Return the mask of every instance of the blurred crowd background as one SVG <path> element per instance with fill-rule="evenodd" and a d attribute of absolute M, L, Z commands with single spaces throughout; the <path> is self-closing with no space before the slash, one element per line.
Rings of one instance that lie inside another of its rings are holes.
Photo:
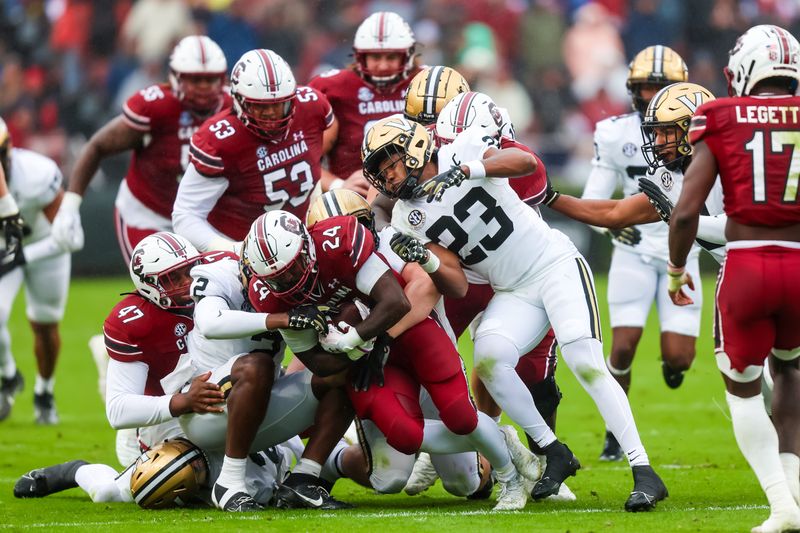
<path fill-rule="evenodd" d="M 184 35 L 204 32 L 221 45 L 231 66 L 246 50 L 261 47 L 273 49 L 290 62 L 301 85 L 320 71 L 349 64 L 354 31 L 363 19 L 375 10 L 395 10 L 411 23 L 424 64 L 452 65 L 465 75 L 474 89 L 489 93 L 498 104 L 509 109 L 519 137 L 540 153 L 555 180 L 578 188 L 587 178 L 592 152 L 592 133 L 596 121 L 631 109 L 625 83 L 628 62 L 637 51 L 651 44 L 667 44 L 679 52 L 689 65 L 690 80 L 710 88 L 717 96 L 726 94 L 722 70 L 736 37 L 752 24 L 775 23 L 800 35 L 800 0 L 299 0 L 4 0 L 0 6 L 0 115 L 7 121 L 15 144 L 36 150 L 56 159 L 67 177 L 78 152 L 88 136 L 120 111 L 122 103 L 136 90 L 166 78 L 166 61 L 173 45 Z M 119 181 L 125 172 L 123 157 L 104 165 L 106 180 Z M 102 178 L 92 187 L 103 187 Z"/>

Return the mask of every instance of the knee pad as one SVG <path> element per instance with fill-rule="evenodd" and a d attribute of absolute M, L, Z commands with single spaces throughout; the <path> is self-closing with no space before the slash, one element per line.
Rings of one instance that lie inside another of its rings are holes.
<path fill-rule="evenodd" d="M 386 439 L 389 445 L 404 454 L 409 455 L 416 454 L 422 444 L 423 438 L 423 425 L 418 423 L 410 417 L 397 417 L 386 430 Z"/>
<path fill-rule="evenodd" d="M 467 473 L 464 473 L 450 478 L 441 477 L 443 488 L 449 493 L 458 497 L 466 497 L 474 493 L 478 490 L 480 483 L 480 475 L 471 475 Z"/>
<path fill-rule="evenodd" d="M 373 489 L 382 494 L 395 494 L 401 492 L 405 486 L 410 475 L 410 470 L 409 472 L 392 469 L 387 469 L 375 468 L 371 474 L 369 479 Z"/>
<path fill-rule="evenodd" d="M 549 376 L 542 381 L 531 386 L 529 386 L 529 390 L 539 413 L 546 419 L 554 413 L 558 406 L 562 397 L 560 390 L 555 380 L 555 376 Z"/>
<path fill-rule="evenodd" d="M 478 424 L 478 418 L 476 408 L 467 395 L 454 398 L 445 406 L 439 409 L 440 419 L 450 431 L 458 435 L 467 435 L 473 432 L 476 428 Z"/>
<path fill-rule="evenodd" d="M 494 334 L 485 334 L 476 340 L 474 350 L 474 367 L 476 372 L 482 381 L 491 380 L 498 365 L 505 364 L 510 365 L 512 372 L 518 361 L 520 356 L 519 351 L 514 343 L 509 339 L 500 335 Z"/>

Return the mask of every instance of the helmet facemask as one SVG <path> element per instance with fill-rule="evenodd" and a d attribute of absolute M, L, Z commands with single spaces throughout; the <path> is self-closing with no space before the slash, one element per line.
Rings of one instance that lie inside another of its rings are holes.
<path fill-rule="evenodd" d="M 391 143 L 369 155 L 364 162 L 364 174 L 369 183 L 389 198 L 404 200 L 410 200 L 414 190 L 418 183 L 423 167 L 413 169 L 409 167 L 408 156 L 399 144 Z M 399 184 L 391 183 L 385 173 L 396 166 L 401 161 L 407 175 Z M 402 143 L 406 140 L 402 138 L 398 140 Z"/>
<path fill-rule="evenodd" d="M 279 141 L 285 139 L 287 135 L 292 122 L 295 110 L 294 102 L 297 95 L 293 94 L 285 98 L 270 100 L 260 100 L 248 99 L 236 94 L 236 104 L 235 108 L 240 119 L 247 128 L 254 132 L 258 136 L 271 141 Z M 253 106 L 272 104 L 282 104 L 283 117 L 274 119 L 258 118 Z"/>
<path fill-rule="evenodd" d="M 303 238 L 303 245 L 293 260 L 282 269 L 274 273 L 265 276 L 253 275 L 258 279 L 262 280 L 269 288 L 271 292 L 281 299 L 293 305 L 300 305 L 312 298 L 319 295 L 317 284 L 319 273 L 314 246 L 310 239 L 310 235 L 306 232 Z"/>
<path fill-rule="evenodd" d="M 671 171 L 683 170 L 690 159 L 692 148 L 688 140 L 688 128 L 691 117 L 687 117 L 677 122 L 646 122 L 642 124 L 641 129 L 644 143 L 641 148 L 644 157 L 652 173 L 662 166 Z M 658 132 L 666 140 L 658 142 L 657 136 Z"/>
<path fill-rule="evenodd" d="M 177 97 L 189 108 L 202 116 L 209 115 L 217 110 L 222 100 L 222 89 L 225 77 L 225 73 L 219 74 L 203 73 L 191 74 L 172 71 L 170 77 Z"/>

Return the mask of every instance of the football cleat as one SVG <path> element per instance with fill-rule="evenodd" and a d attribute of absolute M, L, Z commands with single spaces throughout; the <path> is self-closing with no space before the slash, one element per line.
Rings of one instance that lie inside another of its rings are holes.
<path fill-rule="evenodd" d="M 507 425 L 500 428 L 511 456 L 512 462 L 519 473 L 527 479 L 534 482 L 540 479 L 542 473 L 541 466 L 538 459 L 521 441 L 518 433 L 513 426 Z"/>
<path fill-rule="evenodd" d="M 800 531 L 800 512 L 797 508 L 779 512 L 771 512 L 769 518 L 761 524 L 751 529 L 751 533 L 781 533 L 789 531 Z"/>
<path fill-rule="evenodd" d="M 246 492 L 227 488 L 215 483 L 212 490 L 212 501 L 215 507 L 226 512 L 250 512 L 263 510 L 265 508 L 257 502 Z"/>
<path fill-rule="evenodd" d="M 89 463 L 82 460 L 74 460 L 65 463 L 29 471 L 18 479 L 14 486 L 13 493 L 16 498 L 38 498 L 76 487 L 75 474 L 78 468 Z"/>
<path fill-rule="evenodd" d="M 531 497 L 535 500 L 540 500 L 552 495 L 558 494 L 561 484 L 567 477 L 574 476 L 581 467 L 580 463 L 568 447 L 557 440 L 543 448 L 547 459 L 547 464 L 543 476 L 536 484 L 531 493 Z"/>
<path fill-rule="evenodd" d="M 34 394 L 34 415 L 36 423 L 42 425 L 53 425 L 58 424 L 59 420 L 54 401 L 54 397 L 52 393 L 45 392 L 41 394 Z"/>
<path fill-rule="evenodd" d="M 632 466 L 634 481 L 634 488 L 625 504 L 625 511 L 632 512 L 649 511 L 655 508 L 658 501 L 664 500 L 668 495 L 668 491 L 664 483 L 650 465 Z"/>
<path fill-rule="evenodd" d="M 516 471 L 512 478 L 506 482 L 498 481 L 500 487 L 496 505 L 492 511 L 520 510 L 524 508 L 528 499 L 524 478 Z"/>
<path fill-rule="evenodd" d="M 12 378 L 0 378 L 0 421 L 4 420 L 9 416 L 15 400 L 15 396 L 24 389 L 24 379 L 18 369 Z"/>
<path fill-rule="evenodd" d="M 664 380 L 668 387 L 672 389 L 677 389 L 683 383 L 685 371 L 676 370 L 672 368 L 663 361 L 662 362 L 662 372 Z"/>
<path fill-rule="evenodd" d="M 613 462 L 621 461 L 624 457 L 624 453 L 612 432 L 606 430 L 604 445 L 603 449 L 599 458 L 600 461 Z"/>
<path fill-rule="evenodd" d="M 415 463 L 411 474 L 405 486 L 404 491 L 409 495 L 416 495 L 426 490 L 434 485 L 439 476 L 432 463 L 429 453 L 421 452 Z"/>
<path fill-rule="evenodd" d="M 578 500 L 576 496 L 563 481 L 560 487 L 558 493 L 547 497 L 545 501 L 562 502 L 570 502 Z"/>
<path fill-rule="evenodd" d="M 354 506 L 348 503 L 340 501 L 331 496 L 327 490 L 321 486 L 319 478 L 305 474 L 290 474 L 276 492 L 275 499 L 276 507 L 282 509 L 304 509 L 337 510 L 354 508 Z"/>

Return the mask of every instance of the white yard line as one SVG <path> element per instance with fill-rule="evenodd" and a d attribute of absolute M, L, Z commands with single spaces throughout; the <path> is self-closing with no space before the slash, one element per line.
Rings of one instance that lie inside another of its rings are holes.
<path fill-rule="evenodd" d="M 349 520 L 363 518 L 439 518 L 470 516 L 485 516 L 498 514 L 488 510 L 454 511 L 439 512 L 435 511 L 421 510 L 419 511 L 373 512 L 320 512 L 314 516 L 319 519 L 334 519 L 338 518 Z M 40 522 L 21 525 L 11 524 L 0 524 L 0 529 L 27 528 L 77 527 L 75 528 L 101 527 L 132 524 L 134 520 L 126 521 L 66 522 Z M 299 516 L 295 514 L 287 513 L 277 517 L 273 514 L 256 513 L 240 515 L 219 515 L 224 521 L 247 521 L 262 520 L 267 516 L 278 521 L 309 520 L 309 515 Z M 707 511 L 727 511 L 760 510 L 770 509 L 767 505 L 738 505 L 736 506 L 723 506 L 659 509 L 657 513 Z M 554 509 L 542 512 L 512 512 L 521 515 L 554 515 L 605 513 L 624 513 L 620 509 L 598 508 L 576 509 L 563 508 L 565 509 Z M 182 524 L 210 521 L 208 514 L 202 511 L 197 511 L 203 515 L 195 518 L 183 517 L 173 519 L 151 520 L 137 518 L 134 523 L 141 524 L 167 524 L 172 521 L 178 521 Z M 498 513 L 505 516 L 510 513 Z"/>

